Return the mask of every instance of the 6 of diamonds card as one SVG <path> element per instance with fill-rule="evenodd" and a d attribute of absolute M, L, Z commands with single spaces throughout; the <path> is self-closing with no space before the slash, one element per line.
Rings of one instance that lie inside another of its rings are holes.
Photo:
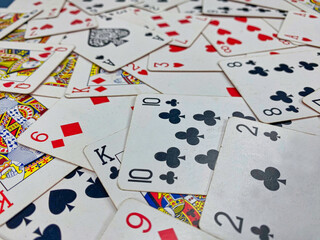
<path fill-rule="evenodd" d="M 136 100 L 130 127 L 123 156 L 118 181 L 120 189 L 145 191 L 162 192 L 205 195 L 212 175 L 226 121 L 229 117 L 238 116 L 254 119 L 250 110 L 241 98 L 228 98 L 173 95 L 139 95 Z"/>

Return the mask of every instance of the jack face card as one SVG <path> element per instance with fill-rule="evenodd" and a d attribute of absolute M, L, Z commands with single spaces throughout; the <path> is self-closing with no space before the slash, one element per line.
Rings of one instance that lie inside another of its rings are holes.
<path fill-rule="evenodd" d="M 283 121 L 304 118 L 319 115 L 302 103 L 302 98 L 313 92 L 314 90 L 319 88 L 320 84 L 318 78 L 320 71 L 320 60 L 317 52 L 311 51 L 307 52 L 300 52 L 266 56 L 241 58 L 230 61 L 224 61 L 219 63 L 225 73 L 243 97 L 260 121 L 267 123 L 279 122 Z"/>
<path fill-rule="evenodd" d="M 19 143 L 49 154 L 56 156 L 64 160 L 81 166 L 91 170 L 91 167 L 83 153 L 83 148 L 90 143 L 116 131 L 127 127 L 131 115 L 134 98 L 132 97 L 111 98 L 105 97 L 94 97 L 90 98 L 66 99 L 59 100 L 44 116 L 44 117 L 25 132 L 19 139 Z"/>
<path fill-rule="evenodd" d="M 95 64 L 90 62 L 80 56 L 75 67 L 70 83 L 66 92 L 65 96 L 69 98 L 76 97 L 110 96 L 131 95 L 136 95 L 142 93 L 156 93 L 158 92 L 149 87 L 141 81 L 128 73 L 122 70 L 118 70 L 114 72 L 108 72 L 103 69 Z"/>
<path fill-rule="evenodd" d="M 178 5 L 182 3 L 188 1 L 186 0 L 172 0 L 168 1 L 158 0 L 145 0 L 141 3 L 136 4 L 136 8 L 137 7 L 156 13 L 161 12 L 168 9 Z"/>
<path fill-rule="evenodd" d="M 119 209 L 101 238 L 102 240 L 117 239 L 121 240 L 138 239 L 144 240 L 151 239 L 184 239 L 207 240 L 218 240 L 218 239 L 205 233 L 194 227 L 189 226 L 174 219 L 134 199 L 129 199 L 122 203 Z"/>
<path fill-rule="evenodd" d="M 320 37 L 317 33 L 318 27 L 320 23 L 320 15 L 316 15 L 307 13 L 299 12 L 289 12 L 281 27 L 277 37 L 284 39 L 296 41 L 302 43 L 309 45 L 320 47 Z M 304 28 L 297 28 L 297 24 L 301 24 Z"/>
<path fill-rule="evenodd" d="M 67 174 L 75 168 L 75 166 L 59 160 L 47 154 L 24 147 L 18 144 L 17 140 L 24 131 L 31 125 L 44 113 L 48 110 L 42 103 L 29 95 L 16 95 L 0 93 L 0 187 L 0 226 L 33 201 Z"/>
<path fill-rule="evenodd" d="M 200 224 L 201 229 L 222 239 L 291 239 L 295 240 L 302 239 L 317 239 L 320 233 L 320 229 L 313 226 L 320 225 L 320 220 L 314 213 L 320 211 L 319 203 L 320 199 L 319 191 L 313 188 L 319 184 L 318 170 L 320 166 L 319 161 L 319 151 L 320 137 L 260 123 L 232 117 L 228 122 L 225 134 L 208 194 Z"/>
<path fill-rule="evenodd" d="M 207 28 L 204 30 L 203 34 L 221 55 L 226 56 L 230 56 L 263 51 L 295 47 L 290 41 L 284 41 L 277 38 L 277 33 L 271 26 L 261 19 L 255 19 L 243 17 L 226 18 L 220 17 L 214 17 L 211 21 Z"/>
<path fill-rule="evenodd" d="M 319 113 L 320 113 L 320 89 L 318 89 L 318 90 L 310 94 L 303 98 L 303 103 L 304 103 L 308 106 L 310 107 Z"/>
<path fill-rule="evenodd" d="M 36 19 L 29 22 L 27 28 L 25 36 L 26 39 L 44 36 L 59 34 L 69 32 L 71 32 L 93 28 L 98 26 L 95 18 L 88 15 L 72 4 L 67 2 L 61 10 L 59 16 L 52 19 Z"/>
<path fill-rule="evenodd" d="M 241 98 L 229 98 L 171 95 L 158 95 L 139 95 L 136 100 L 118 179 L 118 184 L 121 189 L 130 190 L 148 191 L 206 195 L 208 186 L 213 171 L 226 121 L 229 117 L 236 116 L 247 117 L 254 120 L 250 110 Z M 195 183 L 194 179 L 199 179 Z"/>
<path fill-rule="evenodd" d="M 69 34 L 66 39 L 61 42 L 66 43 L 75 44 L 76 48 L 75 51 L 97 65 L 108 71 L 115 71 L 127 64 L 159 48 L 169 42 L 171 40 L 163 34 L 148 30 L 142 27 L 123 20 L 119 17 L 98 16 L 99 28 L 81 32 Z M 125 56 L 118 52 L 127 53 L 131 53 Z"/>
<path fill-rule="evenodd" d="M 59 65 L 61 61 L 65 59 L 72 50 L 73 46 L 58 45 L 50 44 L 34 44 L 17 42 L 1 42 L 0 55 L 1 59 L 0 66 L 0 90 L 5 92 L 26 93 L 32 93 L 50 73 Z"/>

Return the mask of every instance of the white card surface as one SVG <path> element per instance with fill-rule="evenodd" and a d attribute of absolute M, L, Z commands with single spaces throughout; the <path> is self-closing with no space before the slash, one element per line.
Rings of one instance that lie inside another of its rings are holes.
<path fill-rule="evenodd" d="M 46 113 L 42 119 L 35 124 L 19 138 L 19 143 L 44 152 L 56 156 L 66 161 L 79 165 L 88 169 L 92 169 L 85 156 L 82 151 L 86 145 L 116 131 L 127 127 L 130 120 L 134 98 L 130 97 L 109 98 L 107 97 L 96 97 L 94 98 L 66 99 L 62 99 L 58 102 Z"/>
<path fill-rule="evenodd" d="M 315 110 L 316 111 L 320 113 L 320 89 L 319 89 L 314 92 L 310 94 L 303 98 L 303 103 L 304 103 L 308 106 Z"/>
<path fill-rule="evenodd" d="M 307 52 L 301 52 L 255 57 L 249 57 L 220 62 L 220 66 L 238 90 L 260 121 L 267 123 L 279 122 L 283 121 L 316 116 L 319 114 L 302 104 L 302 98 L 309 94 L 320 87 L 320 85 L 317 77 L 320 71 L 320 61 L 317 52 L 311 51 Z M 307 83 L 304 79 L 308 79 Z"/>
<path fill-rule="evenodd" d="M 174 219 L 134 199 L 129 199 L 122 203 L 119 209 L 101 238 L 102 240 L 117 239 L 121 240 L 138 239 L 144 240 L 151 239 L 187 239 L 187 238 L 203 240 L 217 240 L 217 239 L 204 232 L 201 231 L 194 227 L 189 226 Z"/>
<path fill-rule="evenodd" d="M 60 63 L 63 60 L 68 56 L 74 47 L 70 46 L 53 44 L 35 44 L 19 42 L 1 42 L 1 47 L 0 54 L 2 62 L 0 63 L 3 67 L 0 71 L 0 91 L 6 92 L 23 93 L 23 94 L 30 93 L 35 90 Z"/>
<path fill-rule="evenodd" d="M 241 116 L 255 119 L 247 106 L 241 98 L 229 98 L 171 95 L 139 95 L 136 100 L 119 175 L 118 184 L 121 189 L 130 190 L 148 191 L 205 195 L 208 189 L 208 185 L 212 175 L 225 124 L 228 118 L 234 116 Z M 194 179 L 200 180 L 195 183 Z"/>
<path fill-rule="evenodd" d="M 172 0 L 168 1 L 150 0 L 145 0 L 141 3 L 135 5 L 138 7 L 147 10 L 151 12 L 157 13 L 171 8 L 187 1 L 189 0 Z"/>
<path fill-rule="evenodd" d="M 114 72 L 108 72 L 96 65 L 97 64 L 92 63 L 81 57 L 79 57 L 66 92 L 65 96 L 69 98 L 76 97 L 84 97 L 107 96 L 135 95 L 143 93 L 156 93 L 158 92 L 149 87 L 141 81 L 128 73 L 122 70 L 118 70 Z"/>
<path fill-rule="evenodd" d="M 232 0 L 235 1 L 240 2 L 246 4 L 250 4 L 267 7 L 268 8 L 272 8 L 279 9 L 287 11 L 293 10 L 297 10 L 298 9 L 291 4 L 284 0 L 270 0 L 266 1 L 262 0 Z"/>
<path fill-rule="evenodd" d="M 164 35 L 147 29 L 138 25 L 125 21 L 118 17 L 112 17 L 105 15 L 97 17 L 100 28 L 69 34 L 62 42 L 76 45 L 75 52 L 108 71 L 115 71 L 129 63 L 159 48 L 169 42 L 170 38 Z M 124 56 L 122 53 L 131 53 Z"/>
<path fill-rule="evenodd" d="M 320 153 L 319 147 L 320 137 L 242 119 L 232 118 L 228 123 L 208 195 L 200 225 L 201 229 L 221 239 L 294 239 L 317 239 L 320 230 L 314 226 L 320 224 L 319 219 L 314 213 L 320 210 L 318 203 L 320 199 L 319 191 L 315 191 L 313 186 L 319 183 L 318 173 L 319 165 L 318 157 Z"/>

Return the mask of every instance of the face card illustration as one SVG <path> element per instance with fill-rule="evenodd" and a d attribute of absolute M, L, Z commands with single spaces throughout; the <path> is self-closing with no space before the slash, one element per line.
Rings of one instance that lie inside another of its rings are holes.
<path fill-rule="evenodd" d="M 158 93 L 156 91 L 146 85 L 138 79 L 134 77 L 128 73 L 122 70 L 118 70 L 114 72 L 108 72 L 103 69 L 95 64 L 90 62 L 80 56 L 78 61 L 67 90 L 65 96 L 69 98 L 76 97 L 83 97 L 108 96 L 135 95 L 142 93 Z"/>
<path fill-rule="evenodd" d="M 113 10 L 122 8 L 127 7 L 130 5 L 133 5 L 144 1 L 140 0 L 114 0 L 108 1 L 107 5 L 106 2 L 102 0 L 90 0 L 92 1 L 84 0 L 72 0 L 69 2 L 71 2 L 76 5 L 84 11 L 89 14 L 93 15 L 100 14 L 104 12 L 108 12 Z"/>
<path fill-rule="evenodd" d="M 318 218 L 314 217 L 314 211 L 319 211 L 320 207 L 317 203 L 320 199 L 319 191 L 315 191 L 312 184 L 319 184 L 318 171 L 320 165 L 318 159 L 320 152 L 319 148 L 320 140 L 319 136 L 312 135 L 238 118 L 231 118 L 228 123 L 207 198 L 200 224 L 201 229 L 222 239 L 271 239 L 275 238 L 284 239 L 300 239 L 304 238 L 311 239 L 319 234 L 320 230 L 312 225 L 320 223 Z M 260 211 L 267 206 L 270 206 L 264 211 Z M 233 177 L 226 178 L 226 174 Z"/>
<path fill-rule="evenodd" d="M 135 62 L 131 63 L 122 69 L 138 78 L 150 86 L 162 93 L 167 94 L 195 95 L 212 96 L 230 96 L 239 97 L 240 95 L 224 74 L 221 72 L 159 72 L 149 71 L 147 68 L 147 57 L 144 57 Z M 195 79 L 199 79 L 196 82 Z"/>
<path fill-rule="evenodd" d="M 115 71 L 129 63 L 159 48 L 169 42 L 171 40 L 163 34 L 157 33 L 140 26 L 125 21 L 118 17 L 112 17 L 98 16 L 99 28 L 70 34 L 61 42 L 75 44 L 76 48 L 76 52 L 107 71 Z M 121 53 L 131 53 L 123 57 Z"/>
<path fill-rule="evenodd" d="M 255 120 L 247 106 L 241 98 L 229 98 L 171 95 L 139 95 L 136 100 L 118 179 L 118 184 L 121 189 L 130 190 L 148 191 L 206 195 L 209 182 L 213 171 L 226 121 L 229 117 L 236 116 L 246 117 Z M 195 182 L 194 179 L 198 179 L 202 183 Z M 139 141 L 134 140 L 139 136 Z"/>
<path fill-rule="evenodd" d="M 109 197 L 107 192 L 105 191 L 96 175 L 92 172 L 78 167 L 67 175 L 64 179 L 38 199 L 29 205 L 0 228 L 1 236 L 5 239 L 18 239 L 22 240 L 42 238 L 46 239 L 70 239 L 77 238 L 98 239 L 105 230 L 114 215 L 116 210 Z M 81 225 L 82 231 L 74 231 Z M 84 219 L 87 221 L 86 224 L 82 224 Z"/>
<path fill-rule="evenodd" d="M 309 13 L 318 14 L 320 13 L 320 5 L 318 1 L 316 0 L 285 0 L 288 2 L 300 9 L 301 9 Z"/>
<path fill-rule="evenodd" d="M 208 15 L 234 16 L 243 17 L 265 17 L 280 18 L 284 18 L 285 16 L 285 12 L 286 11 L 267 8 L 251 4 L 245 4 L 227 0 L 203 0 L 203 6 L 202 13 Z"/>
<path fill-rule="evenodd" d="M 59 65 L 61 61 L 65 59 L 72 50 L 74 46 L 70 46 L 51 44 L 35 44 L 19 42 L 1 42 L 0 55 L 1 59 L 0 66 L 0 90 L 4 92 L 29 93 L 33 92 L 50 73 Z"/>
<path fill-rule="evenodd" d="M 61 99 L 45 114 L 43 118 L 26 131 L 19 139 L 19 143 L 49 154 L 56 156 L 64 160 L 81 166 L 91 170 L 91 167 L 83 153 L 83 149 L 87 144 L 126 127 L 130 120 L 134 98 L 132 97 L 111 98 L 105 97 L 94 97 L 90 98 Z M 58 118 L 55 116 L 62 116 Z"/>
<path fill-rule="evenodd" d="M 317 90 L 303 98 L 303 103 L 305 104 L 319 113 L 320 113 L 320 89 Z"/>
<path fill-rule="evenodd" d="M 41 11 L 37 9 L 35 9 L 29 12 L 25 11 L 25 10 L 20 12 L 0 10 L 0 39 L 4 38 L 7 35 L 25 23 L 29 20 L 38 15 Z"/>
<path fill-rule="evenodd" d="M 148 61 L 148 69 L 151 71 L 189 71 L 193 72 L 198 71 L 222 71 L 218 64 L 218 62 L 226 59 L 226 57 L 221 56 L 211 44 L 202 36 L 201 34 L 191 47 L 187 48 L 171 45 L 165 46 L 159 50 L 150 54 Z"/>
<path fill-rule="evenodd" d="M 243 17 L 226 18 L 220 17 L 213 18 L 208 26 L 203 33 L 207 39 L 222 56 L 230 56 L 263 51 L 267 51 L 279 49 L 295 47 L 296 46 L 289 41 L 284 41 L 277 38 L 277 31 L 276 31 L 262 19 L 255 19 Z"/>
<path fill-rule="evenodd" d="M 280 30 L 278 34 L 278 37 L 283 39 L 292 40 L 309 45 L 320 47 L 320 36 L 315 31 L 317 30 L 316 26 L 320 25 L 320 15 L 316 15 L 307 13 L 299 12 L 289 12 L 285 20 L 282 25 Z M 301 24 L 305 27 L 301 28 L 296 28 L 297 24 Z"/>
<path fill-rule="evenodd" d="M 150 207 L 145 204 L 133 199 L 130 199 L 123 202 L 106 230 L 103 234 L 101 239 L 104 240 L 111 239 L 128 240 L 133 238 L 142 240 L 153 239 L 177 239 L 183 239 L 190 238 L 200 240 L 216 240 L 218 239 L 194 227 L 189 226 L 170 217 Z M 137 225 L 137 218 L 142 223 Z"/>
<path fill-rule="evenodd" d="M 98 26 L 95 17 L 90 16 L 85 13 L 70 3 L 66 3 L 60 11 L 60 15 L 52 19 L 36 19 L 29 22 L 27 28 L 25 36 L 26 39 L 45 36 L 77 31 L 82 30 L 93 28 Z"/>
<path fill-rule="evenodd" d="M 182 3 L 187 2 L 187 0 L 172 0 L 168 1 L 158 0 L 145 0 L 141 3 L 136 4 L 136 7 L 141 8 L 147 10 L 151 12 L 158 13 L 178 5 Z"/>
<path fill-rule="evenodd" d="M 255 57 L 249 57 L 220 62 L 220 66 L 231 81 L 238 90 L 260 121 L 268 123 L 278 122 L 309 117 L 318 115 L 317 113 L 306 106 L 302 103 L 301 99 L 320 87 L 318 77 L 320 70 L 320 61 L 317 53 L 313 51 L 301 52 Z M 308 79 L 307 83 L 304 79 Z"/>
<path fill-rule="evenodd" d="M 172 38 L 174 40 L 169 44 L 182 47 L 190 47 L 195 40 L 201 33 L 206 26 L 208 25 L 209 21 L 208 17 L 197 16 L 182 14 L 175 14 L 166 12 L 159 14 L 155 14 L 147 18 L 151 23 L 155 24 L 155 29 L 160 32 L 167 35 L 167 36 Z"/>
<path fill-rule="evenodd" d="M 287 2 L 284 0 L 270 0 L 266 1 L 260 0 L 233 0 L 239 2 L 246 4 L 262 6 L 264 7 L 278 9 L 286 11 L 295 10 L 297 10 L 297 7 L 295 7 L 291 4 Z"/>
<path fill-rule="evenodd" d="M 19 136 L 43 114 L 47 109 L 44 105 L 34 98 L 29 95 L 16 95 L 1 93 L 0 96 L 0 184 L 0 226 L 29 204 L 68 173 L 68 172 L 75 168 L 72 165 L 61 161 L 49 155 L 22 146 L 17 143 Z M 41 185 L 38 185 L 39 181 L 41 181 Z M 37 188 L 33 187 L 38 184 Z M 29 190 L 33 188 L 33 192 Z"/>

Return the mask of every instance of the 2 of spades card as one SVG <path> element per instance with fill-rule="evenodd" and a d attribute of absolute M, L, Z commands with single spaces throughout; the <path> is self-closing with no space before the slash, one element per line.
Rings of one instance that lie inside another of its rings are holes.
<path fill-rule="evenodd" d="M 132 112 L 134 97 L 109 98 L 107 97 L 91 97 L 93 98 L 60 99 L 47 113 L 21 136 L 18 141 L 23 145 L 27 146 L 60 158 L 64 160 L 86 168 L 91 170 L 92 169 L 83 152 L 83 148 L 88 144 L 116 131 L 124 128 L 128 126 Z"/>
<path fill-rule="evenodd" d="M 24 94 L 33 92 L 60 63 L 60 62 L 64 60 L 72 50 L 73 46 L 50 44 L 35 44 L 19 42 L 1 42 L 0 54 L 1 58 L 0 67 L 1 65 L 0 76 L 0 90 L 4 92 L 24 93 Z"/>
<path fill-rule="evenodd" d="M 169 0 L 171 1 L 164 0 L 145 0 L 141 3 L 136 4 L 137 7 L 147 10 L 154 13 L 163 12 L 163 11 L 173 7 L 187 1 L 188 0 Z"/>
<path fill-rule="evenodd" d="M 303 98 L 303 103 L 310 107 L 319 113 L 320 113 L 320 89 L 319 89 L 315 91 Z"/>
<path fill-rule="evenodd" d="M 301 52 L 255 57 L 247 57 L 225 61 L 219 63 L 225 73 L 243 97 L 260 121 L 267 123 L 271 123 L 303 118 L 317 116 L 318 113 L 309 108 L 302 103 L 301 99 L 320 87 L 320 82 L 316 79 L 320 71 L 320 58 L 316 51 L 307 51 Z"/>
<path fill-rule="evenodd" d="M 108 71 L 115 71 L 129 63 L 159 48 L 169 42 L 171 39 L 163 34 L 155 32 L 123 20 L 119 17 L 108 17 L 104 15 L 97 17 L 99 25 L 99 28 L 70 34 L 61 42 L 65 43 L 76 44 L 75 52 L 86 58 L 97 65 Z M 124 54 L 119 54 L 120 52 Z"/>
<path fill-rule="evenodd" d="M 222 17 L 214 17 L 203 33 L 204 35 L 220 54 L 224 56 L 229 56 L 238 55 L 256 52 L 267 51 L 278 49 L 289 48 L 297 46 L 288 41 L 281 40 L 277 38 L 277 32 L 268 24 L 262 19 L 255 19 L 243 17 L 226 18 Z"/>
<path fill-rule="evenodd" d="M 208 194 L 200 224 L 201 229 L 221 239 L 290 239 L 294 240 L 305 239 L 317 239 L 320 233 L 320 229 L 316 227 L 320 224 L 319 217 L 314 213 L 320 211 L 320 192 L 313 187 L 319 185 L 318 169 L 319 169 L 320 140 L 319 136 L 299 132 L 238 118 L 231 118 L 228 122 L 214 173 Z"/>
<path fill-rule="evenodd" d="M 250 110 L 241 98 L 228 98 L 154 94 L 154 95 L 143 94 L 137 96 L 119 174 L 118 184 L 121 189 L 132 190 L 177 193 L 206 195 L 208 188 L 209 182 L 212 175 L 226 121 L 230 117 L 235 116 L 246 117 L 255 120 Z"/>
<path fill-rule="evenodd" d="M 55 158 L 47 154 L 24 147 L 17 143 L 17 140 L 23 132 L 47 111 L 47 107 L 37 100 L 29 95 L 10 94 L 0 93 L 0 137 L 1 141 L 0 154 L 0 226 L 7 221 L 42 194 L 49 188 L 55 184 L 67 174 L 75 168 L 75 166 Z"/>
<path fill-rule="evenodd" d="M 77 239 L 99 239 L 109 222 L 111 222 L 116 210 L 107 193 L 101 184 L 97 176 L 93 172 L 78 167 L 67 175 L 64 179 L 38 199 L 29 205 L 0 228 L 0 237 L 7 239 Z M 82 230 L 78 230 L 80 225 Z"/>
<path fill-rule="evenodd" d="M 128 73 L 120 69 L 114 72 L 108 72 L 103 69 L 95 64 L 90 62 L 83 58 L 79 57 L 66 92 L 65 96 L 69 98 L 76 97 L 110 96 L 129 95 L 135 95 L 143 93 L 156 93 L 158 92 L 149 87 L 141 81 Z"/>

